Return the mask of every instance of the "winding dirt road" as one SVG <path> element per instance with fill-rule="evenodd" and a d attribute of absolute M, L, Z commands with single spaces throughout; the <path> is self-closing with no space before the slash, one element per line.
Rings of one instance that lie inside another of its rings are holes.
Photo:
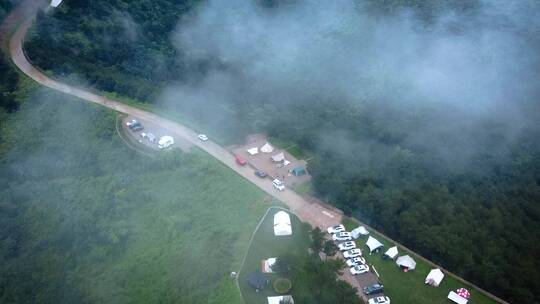
<path fill-rule="evenodd" d="M 174 136 L 184 139 L 208 153 L 229 167 L 247 180 L 251 182 L 270 195 L 283 202 L 303 221 L 308 223 L 315 227 L 319 227 L 324 231 L 328 226 L 341 222 L 343 216 L 340 212 L 316 202 L 311 202 L 289 189 L 281 192 L 275 190 L 268 179 L 261 179 L 255 176 L 253 169 L 247 166 L 243 167 L 237 165 L 230 151 L 209 140 L 205 142 L 198 140 L 196 132 L 176 122 L 161 117 L 153 113 L 142 110 L 79 88 L 73 87 L 50 78 L 37 69 L 28 61 L 23 49 L 24 38 L 34 19 L 36 12 L 47 5 L 46 1 L 38 0 L 24 0 L 5 20 L 0 29 L 1 39 L 5 39 L 13 32 L 9 40 L 9 50 L 13 63 L 25 74 L 43 86 L 77 97 L 83 100 L 99 104 L 113 110 L 145 120 L 166 129 Z M 357 277 L 352 276 L 348 271 L 344 271 L 342 278 L 358 289 L 359 296 L 364 296 L 361 292 L 363 286 L 377 281 L 376 276 L 370 273 Z"/>

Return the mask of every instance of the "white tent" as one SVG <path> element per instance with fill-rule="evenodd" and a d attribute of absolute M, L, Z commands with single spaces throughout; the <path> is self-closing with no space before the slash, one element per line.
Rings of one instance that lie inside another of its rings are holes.
<path fill-rule="evenodd" d="M 57 7 L 61 4 L 62 0 L 52 0 L 50 5 L 53 7 Z"/>
<path fill-rule="evenodd" d="M 415 269 L 416 265 L 416 263 L 409 255 L 405 255 L 397 258 L 396 263 L 399 266 L 405 267 L 411 270 Z"/>
<path fill-rule="evenodd" d="M 283 162 L 281 161 L 285 160 L 285 156 L 283 152 L 282 152 L 280 153 L 279 153 L 271 157 L 274 162 Z"/>
<path fill-rule="evenodd" d="M 246 150 L 249 154 L 253 156 L 254 155 L 258 154 L 259 152 L 259 151 L 258 147 L 254 147 Z"/>
<path fill-rule="evenodd" d="M 365 236 L 369 234 L 369 231 L 363 226 L 359 226 L 351 231 L 351 234 L 353 238 L 357 239 L 362 236 Z"/>
<path fill-rule="evenodd" d="M 383 244 L 381 243 L 376 239 L 370 236 L 369 237 L 366 243 L 370 250 L 370 252 L 372 252 L 377 249 L 383 247 Z"/>
<path fill-rule="evenodd" d="M 272 266 L 274 266 L 277 260 L 277 258 L 269 258 L 265 260 L 264 261 L 264 273 L 273 273 Z"/>
<path fill-rule="evenodd" d="M 288 295 L 283 295 L 285 296 L 279 296 L 267 297 L 268 303 L 269 304 L 280 304 L 282 300 L 287 299 L 292 303 L 294 304 L 294 300 L 293 300 L 292 296 Z"/>
<path fill-rule="evenodd" d="M 384 255 L 388 256 L 389 258 L 393 259 L 398 255 L 398 251 L 397 246 L 396 246 L 389 248 L 385 253 Z"/>
<path fill-rule="evenodd" d="M 428 275 L 425 280 L 425 284 L 427 284 L 438 287 L 444 277 L 444 273 L 439 269 L 438 268 L 436 269 L 432 269 Z"/>
<path fill-rule="evenodd" d="M 450 291 L 447 297 L 449 299 L 458 304 L 467 304 L 468 300 L 460 296 L 456 293 L 454 291 Z"/>
<path fill-rule="evenodd" d="M 278 211 L 274 216 L 274 233 L 276 236 L 291 235 L 292 235 L 292 229 L 289 214 L 283 211 Z"/>
<path fill-rule="evenodd" d="M 275 150 L 274 149 L 267 141 L 264 146 L 263 144 L 263 146 L 260 149 L 261 152 L 266 153 L 271 153 Z"/>

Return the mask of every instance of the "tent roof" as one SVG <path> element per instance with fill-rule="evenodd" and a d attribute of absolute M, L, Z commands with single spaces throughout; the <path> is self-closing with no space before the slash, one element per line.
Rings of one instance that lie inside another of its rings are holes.
<path fill-rule="evenodd" d="M 440 283 L 444 277 L 444 274 L 440 269 L 436 268 L 438 269 L 432 269 L 425 279 L 425 283 L 428 284 L 430 284 L 434 286 L 439 286 Z"/>
<path fill-rule="evenodd" d="M 52 0 L 50 5 L 53 7 L 57 7 L 61 4 L 62 0 Z"/>
<path fill-rule="evenodd" d="M 355 238 L 357 238 L 362 235 L 368 235 L 369 233 L 369 231 L 363 226 L 359 226 L 351 231 L 352 236 Z"/>
<path fill-rule="evenodd" d="M 396 260 L 396 264 L 400 266 L 406 267 L 412 270 L 415 269 L 416 265 L 416 263 L 413 258 L 412 258 L 408 255 L 403 255 L 405 256 L 401 256 Z"/>
<path fill-rule="evenodd" d="M 394 258 L 398 255 L 398 251 L 397 246 L 394 246 L 390 248 L 385 252 L 385 255 L 393 259 Z"/>
<path fill-rule="evenodd" d="M 253 288 L 260 289 L 264 288 L 267 285 L 268 281 L 266 277 L 263 273 L 262 273 L 258 271 L 257 272 L 253 272 L 248 275 L 247 280 L 248 282 Z"/>
<path fill-rule="evenodd" d="M 259 151 L 258 147 L 254 147 L 246 150 L 250 155 L 255 155 L 259 153 Z"/>
<path fill-rule="evenodd" d="M 272 160 L 275 162 L 279 162 L 284 160 L 285 158 L 285 156 L 283 152 L 277 154 L 273 156 L 272 155 Z"/>
<path fill-rule="evenodd" d="M 265 260 L 264 261 L 264 272 L 267 273 L 273 273 L 272 266 L 274 266 L 277 260 L 277 258 L 269 258 Z"/>
<path fill-rule="evenodd" d="M 293 297 L 289 295 L 285 295 L 283 296 L 279 296 L 267 297 L 268 303 L 269 304 L 279 304 L 281 303 L 279 302 L 285 298 L 291 299 L 289 300 L 291 301 L 289 302 L 294 303 Z"/>
<path fill-rule="evenodd" d="M 372 252 L 378 248 L 383 247 L 383 244 L 381 243 L 376 239 L 370 236 L 369 237 L 366 243 L 370 250 L 370 252 Z"/>
<path fill-rule="evenodd" d="M 261 152 L 266 153 L 272 153 L 274 150 L 274 148 L 267 142 L 260 148 Z"/>
<path fill-rule="evenodd" d="M 468 300 L 460 296 L 456 293 L 454 291 L 450 291 L 447 297 L 449 299 L 458 304 L 465 304 L 469 301 Z"/>
<path fill-rule="evenodd" d="M 292 229 L 289 214 L 283 211 L 278 211 L 274 216 L 274 234 L 277 236 L 287 235 L 291 235 L 292 233 Z"/>

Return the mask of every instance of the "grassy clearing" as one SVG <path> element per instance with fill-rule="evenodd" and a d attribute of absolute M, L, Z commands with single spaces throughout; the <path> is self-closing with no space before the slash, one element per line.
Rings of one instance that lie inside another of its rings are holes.
<path fill-rule="evenodd" d="M 461 287 L 467 287 L 472 293 L 470 304 L 491 304 L 498 303 L 484 295 L 470 286 L 466 286 L 447 274 L 439 287 L 434 287 L 424 284 L 425 277 L 433 267 L 410 253 L 405 251 L 402 247 L 398 246 L 399 256 L 409 254 L 414 258 L 417 264 L 415 270 L 407 273 L 402 272 L 400 268 L 391 260 L 382 258 L 382 255 L 386 250 L 394 245 L 388 241 L 375 231 L 370 230 L 370 234 L 385 245 L 381 253 L 367 254 L 364 255 L 368 263 L 374 265 L 380 276 L 380 280 L 385 287 L 385 294 L 391 298 L 392 302 L 398 304 L 402 303 L 429 304 L 447 304 L 451 302 L 445 298 L 450 290 L 454 290 Z M 359 223 L 355 220 L 350 218 L 346 218 L 343 223 L 349 231 L 359 226 Z M 362 250 L 367 253 L 366 238 L 358 239 L 357 243 Z"/>
<path fill-rule="evenodd" d="M 48 91 L 25 103 L 19 113 L 11 115 L 1 131 L 0 156 L 0 211 L 2 226 L 2 239 L 11 238 L 17 249 L 15 254 L 11 246 L 0 246 L 2 261 L 0 269 L 6 279 L 0 280 L 0 286 L 4 291 L 0 297 L 2 303 L 202 303 L 225 304 L 242 302 L 236 284 L 229 276 L 230 271 L 238 271 L 252 232 L 268 206 L 263 192 L 202 151 L 195 149 L 189 154 L 173 151 L 164 152 L 155 157 L 148 157 L 130 149 L 117 137 L 115 129 L 115 113 Z"/>
<path fill-rule="evenodd" d="M 247 276 L 252 272 L 261 270 L 261 263 L 263 259 L 280 256 L 286 254 L 298 254 L 303 255 L 309 245 L 309 237 L 307 233 L 308 229 L 305 225 L 301 223 L 297 217 L 291 214 L 291 222 L 293 229 L 293 236 L 274 236 L 273 229 L 273 218 L 275 213 L 282 209 L 277 208 L 272 208 L 262 222 L 254 236 L 253 241 L 246 256 L 245 262 L 238 279 L 241 291 L 246 304 L 267 304 L 267 297 L 277 295 L 274 291 L 272 287 L 273 280 L 279 277 L 275 274 L 266 274 L 270 280 L 270 284 L 263 290 L 258 293 L 247 283 Z M 294 281 L 292 284 L 294 290 Z"/>

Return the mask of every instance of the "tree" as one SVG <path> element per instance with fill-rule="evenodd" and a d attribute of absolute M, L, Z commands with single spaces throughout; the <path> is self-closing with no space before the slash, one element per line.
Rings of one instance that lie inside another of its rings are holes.
<path fill-rule="evenodd" d="M 313 253 L 318 254 L 322 249 L 325 236 L 324 233 L 319 229 L 321 228 L 316 227 L 316 228 L 310 231 L 311 241 L 311 249 L 315 252 Z"/>
<path fill-rule="evenodd" d="M 326 240 L 324 243 L 323 248 L 322 250 L 327 257 L 329 256 L 333 256 L 337 253 L 338 249 L 338 248 L 332 240 Z"/>

